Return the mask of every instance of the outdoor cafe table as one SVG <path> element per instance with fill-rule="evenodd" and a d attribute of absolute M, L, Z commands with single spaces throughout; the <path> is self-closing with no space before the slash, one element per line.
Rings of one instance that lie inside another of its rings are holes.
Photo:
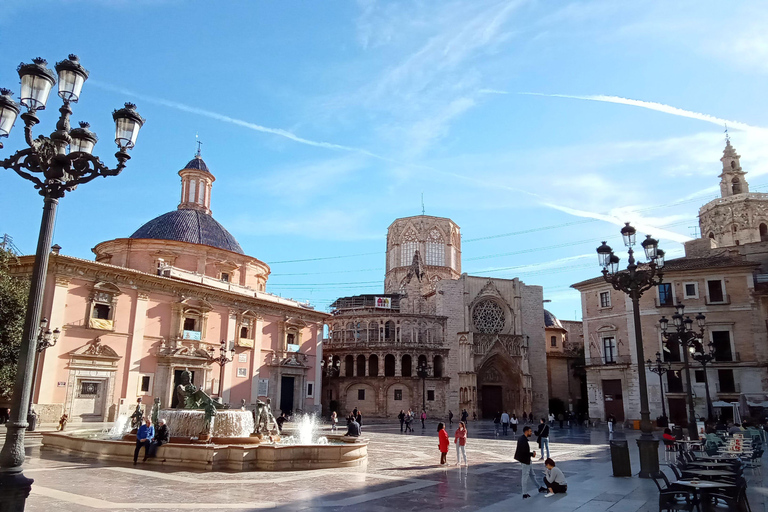
<path fill-rule="evenodd" d="M 700 467 L 711 468 L 732 468 L 735 464 L 732 462 L 722 462 L 702 461 L 696 460 L 687 463 L 688 466 Z"/>
<path fill-rule="evenodd" d="M 675 440 L 676 444 L 680 444 L 683 445 L 686 450 L 690 450 L 692 446 L 699 445 L 700 445 L 704 442 L 701 440 Z"/>
<path fill-rule="evenodd" d="M 701 490 L 707 490 L 727 488 L 732 488 L 737 486 L 731 483 L 707 481 L 696 481 L 696 482 L 689 480 L 677 480 L 675 483 L 685 487 L 690 488 L 694 495 L 694 502 L 698 510 L 700 510 L 699 506 L 700 498 L 699 494 Z"/>
<path fill-rule="evenodd" d="M 705 479 L 722 477 L 731 478 L 735 478 L 736 474 L 732 472 L 728 471 L 716 470 L 682 470 L 683 475 L 687 477 L 689 476 L 698 477 L 710 477 Z"/>

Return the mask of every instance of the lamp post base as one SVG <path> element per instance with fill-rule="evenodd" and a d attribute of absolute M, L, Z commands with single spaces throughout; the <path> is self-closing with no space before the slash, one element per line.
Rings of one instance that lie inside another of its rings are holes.
<path fill-rule="evenodd" d="M 641 478 L 651 478 L 653 474 L 659 471 L 659 459 L 658 452 L 659 440 L 652 438 L 648 439 L 641 438 L 636 441 L 639 449 L 640 463 L 640 471 L 638 475 Z"/>
<path fill-rule="evenodd" d="M 7 474 L 0 473 L 0 512 L 23 512 L 25 508 L 25 502 L 31 491 L 31 487 L 34 480 L 26 477 L 20 471 L 19 473 Z"/>

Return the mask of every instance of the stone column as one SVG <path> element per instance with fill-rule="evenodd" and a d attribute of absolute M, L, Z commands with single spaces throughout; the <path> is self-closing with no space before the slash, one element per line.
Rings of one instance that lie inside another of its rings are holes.
<path fill-rule="evenodd" d="M 394 357 L 395 355 L 395 376 L 401 376 L 402 372 L 402 354 L 399 352 L 395 352 Z"/>
<path fill-rule="evenodd" d="M 128 346 L 126 352 L 124 386 L 122 390 L 121 397 L 127 399 L 128 403 L 133 403 L 134 397 L 139 393 L 138 384 L 140 369 L 140 363 L 144 353 L 143 346 L 146 321 L 146 314 L 148 303 L 149 295 L 138 290 L 134 307 L 134 312 L 131 322 L 131 334 L 128 339 Z M 152 389 L 153 396 L 158 396 L 154 389 Z M 170 404 L 162 404 L 163 407 L 170 407 Z M 147 401 L 148 404 L 153 401 Z"/>
<path fill-rule="evenodd" d="M 223 387 L 222 398 L 225 403 L 230 403 L 230 398 L 231 388 L 233 380 L 235 362 L 234 361 L 224 365 L 223 378 Z M 229 310 L 226 332 L 224 338 L 228 350 L 230 343 L 236 339 L 237 320 L 237 311 L 233 310 Z"/>
<path fill-rule="evenodd" d="M 37 401 L 33 396 L 33 402 L 40 404 L 50 404 L 55 402 L 54 393 L 57 386 L 57 363 L 61 353 L 62 339 L 57 344 L 45 350 L 38 362 L 37 374 L 39 381 L 37 385 Z M 61 339 L 67 335 L 63 324 L 68 288 L 71 278 L 62 276 L 56 276 L 48 325 L 51 330 L 58 328 L 62 330 Z"/>
<path fill-rule="evenodd" d="M 258 387 L 260 375 L 260 368 L 263 363 L 262 354 L 262 342 L 263 316 L 258 315 L 253 322 L 254 333 L 253 331 L 254 346 L 252 350 L 251 365 L 251 372 L 252 378 L 251 382 L 250 403 L 255 404 L 258 398 Z"/>

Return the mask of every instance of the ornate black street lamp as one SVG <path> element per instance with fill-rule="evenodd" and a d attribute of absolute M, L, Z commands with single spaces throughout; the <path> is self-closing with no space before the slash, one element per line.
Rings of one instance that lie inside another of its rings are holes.
<path fill-rule="evenodd" d="M 339 373 L 341 364 L 339 360 L 334 361 L 332 356 L 330 355 L 325 359 L 321 359 L 320 363 L 321 369 L 323 373 L 328 379 L 328 387 L 330 390 L 330 382 L 331 378 Z M 329 396 L 328 401 L 328 413 L 330 413 L 330 403 L 331 399 Z"/>
<path fill-rule="evenodd" d="M 715 348 L 712 342 L 708 343 L 708 351 L 706 354 L 703 350 L 703 342 L 694 347 L 689 347 L 692 358 L 701 364 L 704 374 L 705 389 L 706 395 L 708 420 L 713 422 L 714 418 L 713 409 L 710 394 L 707 370 L 706 366 L 715 360 Z"/>
<path fill-rule="evenodd" d="M 662 417 L 666 423 L 668 419 L 666 412 L 666 405 L 664 395 L 663 381 L 662 376 L 668 372 L 671 368 L 671 364 L 663 362 L 660 352 L 657 352 L 655 361 L 648 359 L 646 362 L 646 366 L 648 370 L 658 375 L 659 377 L 661 393 L 662 413 Z"/>
<path fill-rule="evenodd" d="M 686 393 L 689 412 L 689 423 L 688 427 L 689 435 L 692 440 L 697 440 L 698 436 L 692 390 L 692 383 L 690 375 L 689 348 L 695 347 L 703 337 L 705 321 L 705 316 L 700 313 L 695 317 L 699 329 L 698 333 L 693 331 L 693 325 L 694 321 L 689 317 L 684 315 L 684 305 L 679 304 L 675 306 L 676 311 L 672 318 L 675 330 L 670 332 L 668 331 L 669 325 L 669 320 L 663 316 L 659 322 L 661 329 L 663 339 L 668 343 L 682 348 L 687 385 Z"/>
<path fill-rule="evenodd" d="M 60 335 L 60 329 L 57 328 L 52 331 L 48 328 L 48 318 L 43 318 L 40 322 L 37 340 L 37 345 L 36 349 L 37 353 L 35 360 L 32 378 L 32 386 L 30 392 L 27 419 L 28 426 L 26 431 L 35 431 L 37 423 L 37 416 L 32 409 L 32 403 L 35 391 L 36 376 L 40 354 L 48 348 L 54 346 L 57 342 Z"/>
<path fill-rule="evenodd" d="M 116 124 L 117 166 L 111 170 L 91 153 L 97 137 L 84 126 L 80 129 L 70 130 L 71 103 L 78 102 L 83 85 L 89 74 L 80 64 L 76 55 L 70 55 L 55 66 L 58 77 L 58 94 L 63 101 L 55 131 L 48 137 L 33 137 L 33 129 L 39 122 L 36 112 L 45 108 L 51 89 L 57 80 L 44 59 L 36 58 L 29 64 L 20 64 L 17 69 L 21 83 L 20 106 L 13 101 L 11 91 L 0 88 L 0 137 L 8 137 L 22 106 L 27 110 L 20 116 L 25 123 L 24 134 L 28 148 L 20 150 L 5 160 L 0 160 L 0 167 L 12 170 L 25 179 L 29 180 L 44 198 L 44 207 L 32 275 L 26 314 L 11 405 L 11 418 L 7 426 L 6 438 L 0 456 L 0 512 L 23 510 L 33 480 L 25 477 L 21 471 L 24 460 L 24 434 L 31 391 L 39 320 L 41 313 L 52 236 L 58 202 L 69 191 L 100 176 L 116 176 L 124 169 L 130 157 L 126 151 L 133 147 L 144 120 L 135 110 L 135 105 L 126 102 L 125 108 L 113 111 L 113 118 Z"/>
<path fill-rule="evenodd" d="M 431 368 L 426 362 L 426 361 L 421 360 L 416 368 L 417 376 L 422 379 L 423 388 L 422 395 L 423 401 L 422 410 L 426 411 L 426 379 L 429 375 Z"/>
<path fill-rule="evenodd" d="M 640 454 L 640 478 L 648 478 L 659 470 L 658 453 L 658 440 L 654 438 L 649 408 L 641 322 L 639 306 L 639 300 L 643 293 L 662 282 L 662 271 L 664 264 L 664 252 L 658 248 L 658 242 L 648 235 L 641 244 L 649 263 L 640 265 L 636 262 L 632 248 L 636 242 L 636 230 L 627 222 L 621 231 L 625 246 L 628 247 L 628 265 L 626 270 L 619 271 L 619 258 L 604 241 L 597 249 L 600 264 L 603 268 L 602 273 L 606 282 L 612 285 L 614 289 L 628 294 L 632 300 L 637 358 L 637 366 L 640 392 L 641 436 L 637 441 Z"/>
<path fill-rule="evenodd" d="M 235 347 L 233 342 L 228 351 L 227 348 L 227 342 L 223 339 L 220 343 L 219 352 L 219 356 L 214 356 L 215 350 L 213 346 L 209 347 L 209 358 L 210 362 L 220 364 L 220 374 L 218 396 L 220 401 L 223 403 L 223 392 L 224 370 L 225 365 L 233 361 L 235 353 Z M 227 350 L 230 354 L 227 355 Z"/>

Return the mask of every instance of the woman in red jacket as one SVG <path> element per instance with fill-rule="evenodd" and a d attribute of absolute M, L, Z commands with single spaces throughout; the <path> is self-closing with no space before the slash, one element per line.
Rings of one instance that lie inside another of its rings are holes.
<path fill-rule="evenodd" d="M 444 466 L 447 462 L 447 454 L 449 450 L 449 438 L 447 433 L 444 427 L 444 423 L 440 422 L 438 425 L 439 445 L 439 450 L 441 454 L 440 460 L 440 464 Z"/>
<path fill-rule="evenodd" d="M 455 437 L 454 442 L 456 445 L 456 452 L 457 460 L 456 465 L 459 466 L 460 464 L 460 456 L 463 455 L 464 465 L 468 466 L 466 455 L 465 447 L 467 438 L 467 430 L 464 422 L 460 422 L 458 429 L 455 432 Z"/>

